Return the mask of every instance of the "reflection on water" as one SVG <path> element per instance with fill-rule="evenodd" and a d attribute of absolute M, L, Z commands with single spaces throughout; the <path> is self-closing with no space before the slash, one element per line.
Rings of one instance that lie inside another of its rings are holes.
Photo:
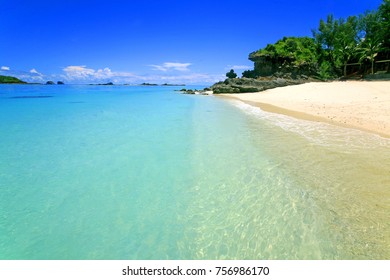
<path fill-rule="evenodd" d="M 227 102 L 214 97 L 181 95 L 164 88 L 70 86 L 44 87 L 26 85 L 22 87 L 0 87 L 3 98 L 0 103 L 0 259 L 390 259 L 390 253 L 390 173 L 390 141 L 364 132 L 304 121 L 264 112 L 239 102 Z M 7 97 L 39 95 L 55 97 L 11 99 Z"/>
<path fill-rule="evenodd" d="M 232 259 L 388 259 L 390 255 L 390 159 L 390 140 L 372 134 L 328 125 L 298 120 L 284 116 L 267 113 L 239 102 L 231 102 L 249 115 L 242 123 L 234 123 L 228 119 L 226 126 L 233 125 L 235 128 L 229 139 L 220 139 L 213 143 L 213 138 L 219 133 L 202 132 L 204 125 L 195 125 L 202 149 L 209 148 L 195 160 L 201 162 L 207 158 L 208 165 L 200 168 L 198 178 L 203 178 L 193 190 L 196 203 L 192 204 L 186 219 L 190 219 L 194 226 L 186 232 L 196 241 L 192 248 L 197 258 Z M 237 149 L 229 149 L 228 155 L 221 151 L 234 145 Z M 241 135 L 248 135 L 244 140 Z M 216 124 L 208 124 L 211 128 Z"/>

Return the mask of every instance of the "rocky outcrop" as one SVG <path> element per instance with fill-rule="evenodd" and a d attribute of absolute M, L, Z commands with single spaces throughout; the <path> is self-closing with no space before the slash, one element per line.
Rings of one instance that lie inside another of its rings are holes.
<path fill-rule="evenodd" d="M 56 84 L 52 81 L 48 81 L 47 80 L 46 85 L 54 85 Z"/>
<path fill-rule="evenodd" d="M 213 94 L 212 90 L 210 88 L 198 89 L 186 89 L 184 88 L 180 90 L 175 90 L 184 94 L 188 94 L 203 95 L 209 95 Z"/>
<path fill-rule="evenodd" d="M 225 81 L 214 84 L 211 88 L 214 94 L 223 93 L 235 93 L 258 92 L 263 91 L 269 89 L 280 87 L 305 83 L 313 80 L 306 76 L 302 76 L 298 79 L 292 79 L 287 76 L 282 75 L 279 77 L 275 76 L 271 77 L 264 77 L 255 79 L 247 78 L 240 78 L 226 79 Z"/>
<path fill-rule="evenodd" d="M 281 57 L 271 58 L 267 56 L 253 56 L 249 58 L 254 62 L 254 69 L 252 72 L 255 77 L 268 77 L 278 74 L 288 75 L 294 79 L 299 79 L 300 76 L 318 77 L 318 69 L 316 64 L 312 63 L 301 63 L 300 65 L 296 65 L 289 60 L 289 59 L 285 57 Z"/>
<path fill-rule="evenodd" d="M 264 48 L 249 54 L 249 60 L 254 61 L 254 70 L 250 74 L 256 77 L 265 77 L 275 75 L 277 72 L 291 75 L 295 79 L 299 79 L 298 76 L 303 75 L 314 77 L 318 77 L 318 63 L 317 54 L 318 48 L 313 38 L 306 37 L 285 37 L 274 44 L 269 44 Z"/>

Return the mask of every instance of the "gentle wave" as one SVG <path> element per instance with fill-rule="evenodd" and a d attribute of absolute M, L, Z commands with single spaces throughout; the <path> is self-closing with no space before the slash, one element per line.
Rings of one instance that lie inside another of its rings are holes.
<path fill-rule="evenodd" d="M 241 101 L 231 100 L 230 102 L 245 113 L 266 121 L 287 131 L 299 134 L 315 144 L 327 146 L 347 147 L 351 149 L 374 149 L 378 147 L 390 147 L 390 139 L 382 137 L 378 135 L 355 129 L 342 127 L 325 123 L 298 119 L 296 118 L 280 114 L 263 111 L 258 107 L 250 105 Z"/>

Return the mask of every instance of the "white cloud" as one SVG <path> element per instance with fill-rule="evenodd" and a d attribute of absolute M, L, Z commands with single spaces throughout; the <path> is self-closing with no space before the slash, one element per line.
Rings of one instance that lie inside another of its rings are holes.
<path fill-rule="evenodd" d="M 180 71 L 184 72 L 185 71 L 189 71 L 188 67 L 192 64 L 190 63 L 180 63 L 170 62 L 166 62 L 161 65 L 148 65 L 150 66 L 155 70 L 166 72 L 172 70 Z"/>
<path fill-rule="evenodd" d="M 63 69 L 63 70 L 66 74 L 67 78 L 70 80 L 74 80 L 81 79 L 83 80 L 91 78 L 91 76 L 93 76 L 95 72 L 95 70 L 87 68 L 85 67 L 87 66 L 68 66 Z"/>
<path fill-rule="evenodd" d="M 139 77 L 129 72 L 114 72 L 108 67 L 101 69 L 96 70 L 91 68 L 88 68 L 84 65 L 80 66 L 68 66 L 62 69 L 65 73 L 62 78 L 72 81 L 106 81 L 108 80 L 116 82 L 119 81 L 127 82 L 131 82 L 135 79 Z"/>
<path fill-rule="evenodd" d="M 194 84 L 203 85 L 210 84 L 226 79 L 225 75 L 219 74 L 212 74 L 194 73 L 190 73 L 192 74 L 184 75 L 156 75 L 143 77 L 143 80 L 149 82 L 163 84 L 163 83 L 186 84 Z"/>
<path fill-rule="evenodd" d="M 248 70 L 252 68 L 251 66 L 243 65 L 232 65 L 234 66 L 229 65 L 224 69 L 229 70 L 227 69 L 240 70 Z"/>
<path fill-rule="evenodd" d="M 58 81 L 64 81 L 67 83 L 83 84 L 88 83 L 101 83 L 112 82 L 116 84 L 139 84 L 144 82 L 161 84 L 166 83 L 183 84 L 192 85 L 190 84 L 207 85 L 226 79 L 225 75 L 219 74 L 214 74 L 194 73 L 190 72 L 188 68 L 191 64 L 189 63 L 168 63 L 170 62 L 159 65 L 155 65 L 160 67 L 163 72 L 159 73 L 155 72 L 147 74 L 140 75 L 129 72 L 114 71 L 107 67 L 99 69 L 88 68 L 86 65 L 71 65 L 63 68 L 63 73 L 59 74 L 52 74 L 48 75 L 40 73 L 35 67 L 28 71 L 24 71 L 4 70 L 10 68 L 5 66 L 1 67 L 0 71 L 10 71 L 6 73 L 28 82 L 36 82 L 43 83 L 49 80 Z M 176 70 L 177 72 L 171 72 L 171 70 Z"/>
<path fill-rule="evenodd" d="M 79 82 L 83 83 L 88 82 L 106 82 L 111 81 L 115 83 L 129 83 L 136 84 L 144 82 L 157 83 L 161 84 L 166 83 L 205 84 L 213 83 L 224 79 L 224 75 L 212 75 L 197 73 L 192 73 L 185 75 L 177 75 L 165 73 L 164 75 L 146 75 L 142 76 L 127 72 L 112 71 L 110 68 L 96 69 L 88 68 L 84 65 L 79 66 L 68 66 L 63 68 L 64 74 L 61 78 L 70 82 Z M 157 65 L 153 66 L 156 70 L 160 70 L 167 73 L 171 69 L 184 72 L 185 71 L 189 71 L 188 67 L 191 63 L 165 63 L 162 65 Z"/>
<path fill-rule="evenodd" d="M 14 70 L 9 68 L 11 67 L 3 66 L 1 67 L 0 68 L 0 73 L 4 73 L 4 71 L 8 71 L 4 74 L 9 75 L 15 77 L 27 82 L 43 82 L 44 80 L 44 75 L 40 73 L 34 69 L 29 70 L 31 71 L 19 70 Z"/>
<path fill-rule="evenodd" d="M 42 74 L 38 75 L 34 74 L 30 75 L 32 74 L 25 72 L 25 74 L 14 75 L 16 76 L 20 79 L 24 81 L 31 82 L 35 82 L 39 83 L 40 82 L 44 82 L 45 80 Z"/>
<path fill-rule="evenodd" d="M 164 72 L 168 70 L 168 69 L 165 68 L 165 67 L 158 65 L 148 65 L 154 69 L 152 70 L 164 71 Z"/>
<path fill-rule="evenodd" d="M 42 74 L 38 72 L 35 68 L 34 68 L 30 70 L 30 73 L 35 74 L 42 76 Z"/>
<path fill-rule="evenodd" d="M 190 63 L 165 63 L 162 65 L 156 65 L 155 69 L 161 67 L 161 71 L 166 72 L 162 75 L 138 75 L 128 72 L 113 71 L 109 68 L 105 68 L 96 70 L 85 66 L 68 66 L 63 69 L 65 73 L 62 77 L 62 79 L 75 82 L 106 82 L 110 81 L 119 84 L 124 83 L 137 84 L 144 82 L 163 84 L 163 83 L 188 84 L 199 84 L 203 85 L 210 84 L 226 79 L 225 75 L 217 74 L 190 73 L 186 74 L 169 74 L 168 71 L 172 69 L 184 72 L 189 70 Z"/>

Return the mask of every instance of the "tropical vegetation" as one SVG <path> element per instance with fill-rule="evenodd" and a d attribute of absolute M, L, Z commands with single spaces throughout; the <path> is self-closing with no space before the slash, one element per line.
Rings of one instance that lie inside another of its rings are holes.
<path fill-rule="evenodd" d="M 232 68 L 230 71 L 226 73 L 226 77 L 229 78 L 236 78 L 237 76 L 237 75 Z"/>
<path fill-rule="evenodd" d="M 325 20 L 321 19 L 317 29 L 312 30 L 313 37 L 285 37 L 273 44 L 269 44 L 264 48 L 251 53 L 248 58 L 254 62 L 254 70 L 243 71 L 243 77 L 252 78 L 270 75 L 279 72 L 292 73 L 296 75 L 303 74 L 324 79 L 329 79 L 343 76 L 372 74 L 376 71 L 389 72 L 390 56 L 390 0 L 384 0 L 377 10 L 367 12 L 361 15 L 337 19 L 331 14 Z"/>

